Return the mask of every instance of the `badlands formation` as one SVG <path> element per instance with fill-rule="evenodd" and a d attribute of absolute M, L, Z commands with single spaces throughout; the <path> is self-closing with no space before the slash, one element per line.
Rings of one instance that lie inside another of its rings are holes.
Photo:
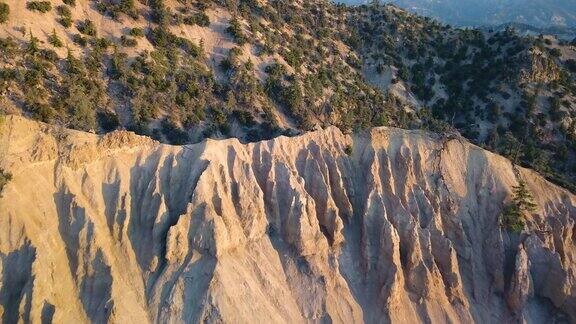
<path fill-rule="evenodd" d="M 181 147 L 160 144 L 148 138 L 121 131 L 101 136 L 62 129 L 12 116 L 4 119 L 0 141 L 0 166 L 14 175 L 0 198 L 0 315 L 5 323 L 27 322 L 84 323 L 218 322 L 233 323 L 429 323 L 576 322 L 576 254 L 575 239 L 576 197 L 527 169 L 513 166 L 508 160 L 456 138 L 443 138 L 426 132 L 384 128 L 350 136 L 333 127 L 292 138 L 281 138 L 245 145 L 235 140 L 209 141 Z M 519 180 L 525 181 L 539 207 L 527 219 L 526 231 L 513 235 L 500 226 L 499 217 Z"/>

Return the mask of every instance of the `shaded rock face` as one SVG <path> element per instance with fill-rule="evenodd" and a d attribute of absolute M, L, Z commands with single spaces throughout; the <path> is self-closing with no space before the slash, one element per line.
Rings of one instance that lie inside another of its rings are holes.
<path fill-rule="evenodd" d="M 30 320 L 34 322 L 287 322 L 384 323 L 507 322 L 576 321 L 574 221 L 576 214 L 576 197 L 527 170 L 513 167 L 508 160 L 456 139 L 442 139 L 427 133 L 384 128 L 348 137 L 334 128 L 295 137 L 244 145 L 235 140 L 211 141 L 184 147 L 167 146 L 126 132 L 116 132 L 103 137 L 53 128 L 11 116 L 2 126 L 0 165 L 14 175 L 0 199 L 0 311 L 3 321 Z M 499 216 L 520 178 L 526 182 L 539 207 L 528 219 L 525 232 L 513 235 L 500 227 Z"/>

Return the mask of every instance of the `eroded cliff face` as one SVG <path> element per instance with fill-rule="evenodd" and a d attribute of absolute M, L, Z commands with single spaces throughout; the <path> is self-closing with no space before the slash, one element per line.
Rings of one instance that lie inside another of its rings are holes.
<path fill-rule="evenodd" d="M 123 131 L 100 136 L 55 128 L 10 116 L 2 125 L 0 165 L 14 175 L 0 199 L 0 313 L 4 321 L 105 322 L 296 322 L 412 322 L 482 322 L 562 320 L 576 322 L 575 237 L 576 197 L 526 169 L 514 168 L 508 160 L 457 139 L 441 139 L 427 133 L 384 128 L 350 137 L 333 128 L 300 136 L 244 145 L 235 140 L 209 141 L 184 147 L 167 146 Z M 520 178 L 525 180 L 539 207 L 527 221 L 527 230 L 521 234 L 510 234 L 499 226 L 500 211 Z"/>

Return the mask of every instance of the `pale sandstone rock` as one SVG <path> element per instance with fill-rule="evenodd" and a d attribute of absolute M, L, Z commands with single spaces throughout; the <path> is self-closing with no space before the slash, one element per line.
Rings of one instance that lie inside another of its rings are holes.
<path fill-rule="evenodd" d="M 425 132 L 383 128 L 348 137 L 334 127 L 292 138 L 281 137 L 269 141 L 243 145 L 236 140 L 208 141 L 183 147 L 165 145 L 124 131 L 101 136 L 55 128 L 16 117 L 8 117 L 1 130 L 0 165 L 14 175 L 0 199 L 0 313 L 4 321 L 104 322 L 125 323 L 169 322 L 290 323 L 310 322 L 360 323 L 413 323 L 542 321 L 546 319 L 576 321 L 574 221 L 576 214 L 576 197 L 527 169 L 515 169 L 509 161 L 458 139 L 447 140 Z M 521 235 L 511 235 L 499 227 L 499 216 L 520 176 L 534 194 L 539 209 L 527 219 L 528 230 Z M 350 157 L 344 151 L 348 144 L 354 149 Z"/>
<path fill-rule="evenodd" d="M 514 273 L 511 280 L 507 298 L 508 305 L 512 311 L 517 312 L 521 311 L 527 300 L 533 295 L 533 285 L 530 270 L 529 259 L 523 246 L 520 246 L 517 253 L 515 262 Z"/>

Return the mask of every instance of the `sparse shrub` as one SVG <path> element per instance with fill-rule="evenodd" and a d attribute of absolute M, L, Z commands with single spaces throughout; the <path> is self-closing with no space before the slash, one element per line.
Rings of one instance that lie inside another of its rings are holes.
<path fill-rule="evenodd" d="M 233 114 L 242 125 L 248 126 L 252 126 L 256 123 L 251 113 L 247 111 L 241 110 L 235 110 L 234 109 Z"/>
<path fill-rule="evenodd" d="M 106 38 L 97 38 L 94 43 L 95 47 L 103 50 L 108 48 L 112 46 L 113 44 L 113 43 L 110 39 Z"/>
<path fill-rule="evenodd" d="M 0 2 L 0 23 L 4 23 L 8 21 L 9 13 L 10 15 L 10 10 L 9 5 L 3 2 Z"/>
<path fill-rule="evenodd" d="M 29 1 L 26 6 L 28 10 L 34 11 L 38 11 L 42 13 L 45 13 L 52 10 L 51 1 Z"/>
<path fill-rule="evenodd" d="M 57 34 L 56 33 L 55 29 L 53 29 L 53 31 L 51 35 L 48 38 L 49 43 L 55 47 L 59 48 L 63 46 L 63 44 L 61 40 Z"/>
<path fill-rule="evenodd" d="M 560 50 L 561 49 L 555 48 L 551 48 L 553 49 L 549 49 L 549 52 L 551 56 L 558 58 L 562 56 L 562 54 Z"/>
<path fill-rule="evenodd" d="M 91 20 L 87 19 L 85 21 L 77 23 L 77 27 L 78 31 L 83 34 L 88 36 L 95 37 L 97 33 L 96 28 L 94 24 Z"/>
<path fill-rule="evenodd" d="M 163 0 L 149 0 L 149 4 L 152 9 L 152 21 L 162 26 L 166 26 L 169 24 L 171 15 L 170 9 L 166 7 Z"/>
<path fill-rule="evenodd" d="M 136 39 L 122 35 L 120 41 L 122 46 L 127 47 L 135 47 L 138 43 Z"/>
<path fill-rule="evenodd" d="M 75 7 L 76 5 L 76 0 L 63 0 L 63 3 L 72 7 Z"/>
<path fill-rule="evenodd" d="M 349 144 L 345 146 L 344 150 L 345 154 L 348 154 L 346 155 L 351 156 L 353 153 L 353 147 Z"/>
<path fill-rule="evenodd" d="M 118 21 L 121 13 L 123 13 L 135 20 L 137 20 L 139 15 L 136 9 L 134 0 L 119 0 L 121 1 L 113 0 L 98 0 L 96 4 L 96 9 L 101 13 L 109 16 Z"/>
<path fill-rule="evenodd" d="M 110 132 L 116 129 L 120 126 L 119 118 L 118 118 L 117 114 L 114 113 L 109 111 L 106 111 L 102 112 L 98 112 L 97 117 L 98 123 L 102 129 L 106 132 Z"/>
<path fill-rule="evenodd" d="M 135 27 L 130 30 L 129 35 L 134 37 L 138 37 L 138 38 L 146 36 L 145 35 L 144 30 L 141 28 Z"/>
<path fill-rule="evenodd" d="M 82 47 L 86 47 L 88 43 L 87 39 L 81 35 L 79 34 L 74 34 L 72 38 L 73 42 L 77 44 Z"/>
<path fill-rule="evenodd" d="M 189 25 L 197 25 L 203 27 L 208 27 L 210 24 L 210 20 L 208 16 L 203 12 L 201 12 L 190 16 L 188 16 L 183 19 L 183 23 Z"/>
<path fill-rule="evenodd" d="M 240 45 L 244 45 L 247 41 L 247 39 L 246 35 L 245 35 L 241 24 L 237 17 L 233 17 L 230 21 L 230 25 L 227 29 L 227 32 L 233 36 L 236 43 Z"/>

